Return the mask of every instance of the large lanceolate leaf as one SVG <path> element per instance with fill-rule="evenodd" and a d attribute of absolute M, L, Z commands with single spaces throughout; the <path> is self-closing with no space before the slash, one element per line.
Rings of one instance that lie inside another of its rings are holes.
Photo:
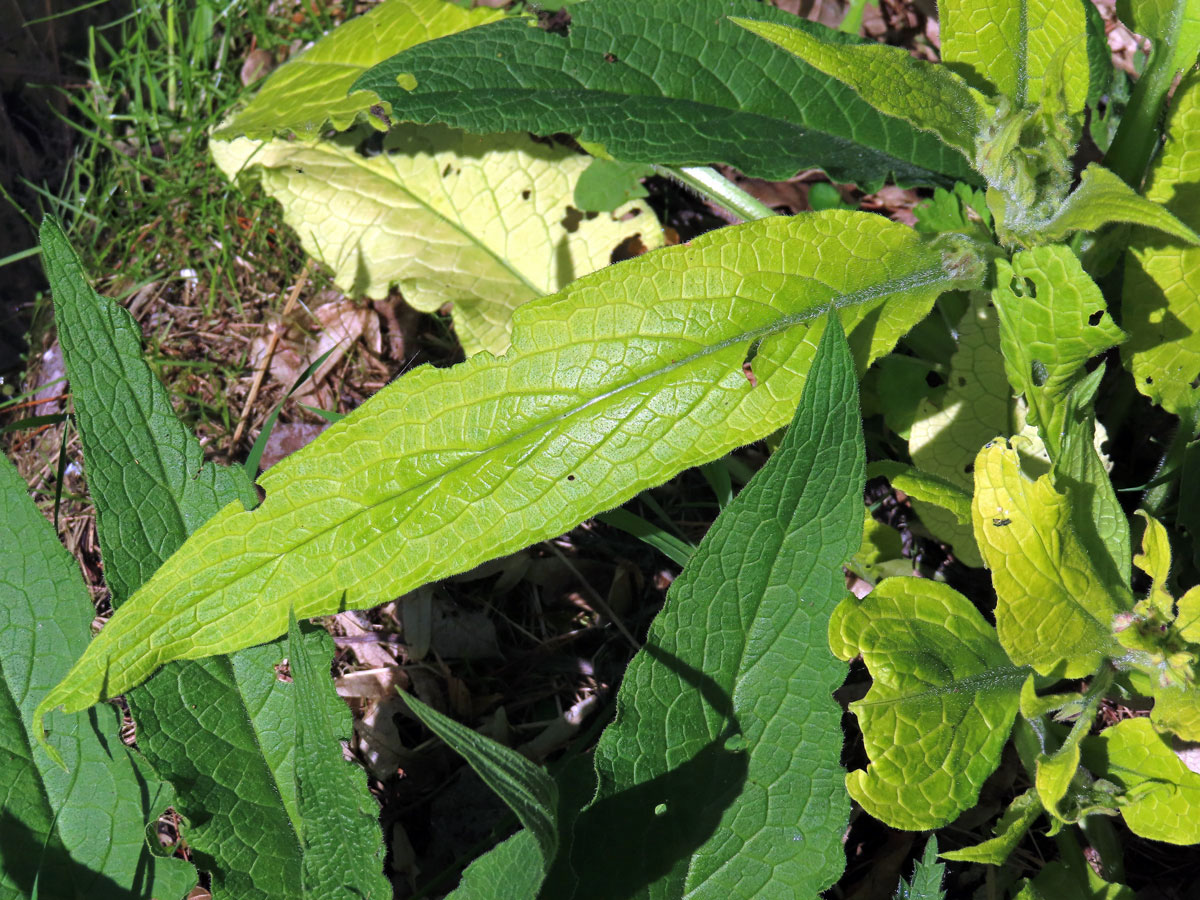
<path fill-rule="evenodd" d="M 736 15 L 797 26 L 833 42 L 856 41 L 751 0 L 691 0 L 687 3 L 656 4 L 632 0 L 593 0 L 574 8 L 566 36 L 531 27 L 525 20 L 507 20 L 414 47 L 373 68 L 353 86 L 376 93 L 400 121 L 442 122 L 479 133 L 526 130 L 541 134 L 569 132 L 624 161 L 682 165 L 726 162 L 749 174 L 773 179 L 790 177 L 800 168 L 819 166 L 840 181 L 877 181 L 892 173 L 898 179 L 926 182 L 975 177 L 961 155 L 904 122 L 878 113 L 844 85 L 781 50 L 772 49 L 728 19 Z"/>
<path fill-rule="evenodd" d="M 966 160 L 975 160 L 976 141 L 984 121 L 993 115 L 994 110 L 983 95 L 950 69 L 914 58 L 903 48 L 876 44 L 860 45 L 833 44 L 821 40 L 800 27 L 738 18 L 737 24 L 794 54 L 819 71 L 848 85 L 871 106 L 883 113 L 906 120 L 922 130 L 930 132 L 961 153 Z"/>
<path fill-rule="evenodd" d="M 358 121 L 366 121 L 380 131 L 388 127 L 381 108 L 370 114 L 379 97 L 367 91 L 349 91 L 352 84 L 364 71 L 404 48 L 501 18 L 504 13 L 490 9 L 467 10 L 444 0 L 385 0 L 365 14 L 345 22 L 322 40 L 275 71 L 249 105 L 216 133 L 217 138 L 228 139 L 240 136 L 263 139 L 290 132 L 302 139 L 313 140 L 328 125 L 341 132 Z"/>
<path fill-rule="evenodd" d="M 1018 453 L 999 439 L 982 449 L 975 462 L 974 527 L 977 541 L 993 577 L 997 597 L 996 622 L 1001 643 L 1015 663 L 1032 665 L 1040 674 L 1078 677 L 1094 672 L 1102 659 L 1117 650 L 1112 631 L 1113 616 L 1127 603 L 1120 586 L 1107 583 L 1072 524 L 1072 499 L 1058 489 L 1051 474 L 1031 481 L 1022 471 Z"/>
<path fill-rule="evenodd" d="M 584 217 L 571 206 L 576 183 L 589 164 L 589 158 L 515 134 L 478 137 L 440 126 L 407 126 L 394 129 L 385 140 L 383 153 L 368 157 L 338 140 L 299 142 L 213 141 L 210 152 L 228 177 L 246 167 L 259 173 L 266 190 L 282 204 L 286 221 L 297 232 L 306 251 L 332 269 L 336 283 L 347 293 L 381 298 L 398 282 L 408 303 L 431 313 L 450 301 L 458 336 L 468 356 L 483 348 L 498 355 L 508 348 L 512 311 L 522 303 L 563 288 L 574 279 L 609 264 L 615 247 L 636 235 L 650 249 L 662 244 L 662 231 L 652 211 L 642 202 L 629 203 L 614 212 Z"/>
<path fill-rule="evenodd" d="M 168 787 L 150 777 L 119 740 L 120 717 L 116 709 L 102 706 L 87 718 L 54 716 L 49 721 L 50 743 L 72 771 L 60 769 L 34 742 L 33 715 L 38 699 L 58 681 L 87 644 L 93 608 L 76 564 L 26 493 L 26 485 L 8 458 L 0 455 L 0 785 L 0 896 L 11 898 L 36 896 L 48 900 L 101 896 L 118 900 L 153 897 L 178 900 L 196 883 L 196 872 L 186 861 L 154 857 L 146 841 L 146 826 L 172 802 Z"/>
<path fill-rule="evenodd" d="M 838 657 L 849 660 L 861 655 L 872 674 L 873 685 L 866 697 L 849 708 L 859 718 L 870 767 L 846 774 L 849 793 L 867 812 L 895 827 L 914 830 L 940 827 L 976 803 L 983 781 L 995 770 L 1018 709 L 1021 684 L 1030 670 L 1011 664 L 993 629 L 965 597 L 947 586 L 925 579 L 904 577 L 884 579 L 865 599 L 845 599 L 835 612 L 829 627 L 829 645 Z"/>
<path fill-rule="evenodd" d="M 302 881 L 304 897 L 314 900 L 343 897 L 365 900 L 391 900 L 392 888 L 383 871 L 385 853 L 380 834 L 378 805 L 366 788 L 365 774 L 356 764 L 344 758 L 340 741 L 350 738 L 352 727 L 349 710 L 338 698 L 329 674 L 334 645 L 326 631 L 314 629 L 311 640 L 304 639 L 293 615 L 289 622 L 289 666 L 294 679 L 295 794 L 301 822 L 301 840 L 304 850 Z"/>
<path fill-rule="evenodd" d="M 1081 0 L 938 0 L 942 58 L 946 65 L 981 90 L 1010 97 L 1018 106 L 1035 105 L 1042 100 L 1044 80 L 1050 76 L 1050 68 L 1060 66 L 1064 74 L 1067 111 L 1077 113 L 1084 108 L 1088 91 L 1088 71 L 1085 6 Z"/>
<path fill-rule="evenodd" d="M 200 529 L 112 619 L 74 671 L 42 705 L 78 709 L 130 688 L 169 660 L 224 653 L 269 639 L 284 631 L 290 606 L 303 618 L 372 604 L 561 532 L 692 465 L 703 463 L 786 425 L 795 408 L 814 349 L 808 329 L 831 308 L 838 308 L 861 370 L 926 314 L 937 294 L 949 288 L 977 283 L 983 267 L 969 251 L 926 242 L 908 228 L 868 214 L 833 211 L 790 218 L 772 218 L 703 235 L 685 246 L 657 251 L 581 279 L 562 292 L 518 309 L 511 351 L 499 360 L 484 353 L 450 369 L 416 368 L 259 479 L 267 498 L 253 511 L 233 502 Z M 742 370 L 752 350 L 753 380 Z"/>
<path fill-rule="evenodd" d="M 274 667 L 287 653 L 278 642 L 204 660 L 173 664 L 126 696 L 138 726 L 138 747 L 162 777 L 176 786 L 175 807 L 189 824 L 185 834 L 199 866 L 211 872 L 215 888 L 241 898 L 292 898 L 299 892 L 302 859 L 292 766 L 292 685 L 278 681 Z M 241 495 L 254 495 L 241 467 L 229 469 L 204 463 L 199 443 L 176 418 L 169 397 L 141 357 L 140 331 L 125 309 L 92 291 L 80 263 L 57 222 L 48 218 L 42 229 L 42 247 L 81 436 L 89 490 L 96 505 L 106 579 L 117 608 L 206 520 Z"/>
<path fill-rule="evenodd" d="M 850 808 L 842 787 L 840 710 L 831 693 L 845 678 L 846 666 L 831 655 L 825 638 L 830 613 L 846 593 L 842 565 L 862 540 L 864 455 L 854 364 L 835 319 L 824 332 L 797 414 L 778 451 L 718 518 L 672 588 L 643 648 L 627 670 L 618 698 L 618 713 L 595 749 L 598 793 L 576 822 L 571 869 L 579 875 L 575 898 L 730 898 L 814 897 L 838 879 L 845 865 L 841 839 Z"/>
<path fill-rule="evenodd" d="M 1131 368 L 1139 391 L 1176 415 L 1191 411 L 1200 399 L 1200 266 L 1200 248 L 1186 245 L 1182 241 L 1147 232 L 1130 252 L 1125 273 L 1121 324 L 1131 336 L 1123 351 L 1126 364 Z M 1165 147 L 1152 168 L 1145 196 L 1160 203 L 1193 229 L 1200 228 L 1200 207 L 1196 186 L 1200 178 L 1200 74 L 1187 75 L 1175 94 Z"/>

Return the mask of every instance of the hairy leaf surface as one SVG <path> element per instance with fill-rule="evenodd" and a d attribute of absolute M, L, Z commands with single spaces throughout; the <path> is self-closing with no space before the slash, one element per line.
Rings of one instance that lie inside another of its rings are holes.
<path fill-rule="evenodd" d="M 1175 415 L 1191 411 L 1200 399 L 1200 259 L 1200 249 L 1160 235 L 1146 234 L 1131 248 L 1126 265 L 1121 324 L 1131 336 L 1122 353 L 1126 364 L 1132 371 L 1139 391 Z M 1146 198 L 1161 204 L 1192 229 L 1200 228 L 1200 197 L 1196 191 L 1200 176 L 1200 74 L 1186 75 L 1176 92 L 1168 125 L 1168 140 L 1151 170 L 1146 191 Z"/>
<path fill-rule="evenodd" d="M 1032 106 L 1041 102 L 1044 81 L 1052 64 L 1060 64 L 1067 77 L 1065 86 L 1068 113 L 1078 113 L 1084 108 L 1088 92 L 1088 65 L 1084 3 L 1074 0 L 938 0 L 942 58 L 947 67 L 960 74 L 975 87 L 993 95 L 1006 95 L 1019 106 Z M 1066 61 L 1057 61 L 1056 56 L 1065 47 Z"/>
<path fill-rule="evenodd" d="M 102 897 L 120 900 L 155 897 L 181 898 L 196 882 L 196 872 L 186 861 L 155 857 L 146 842 L 146 827 L 173 801 L 169 787 L 152 776 L 119 741 L 120 714 L 114 707 L 99 707 L 87 718 L 52 715 L 48 723 L 51 746 L 71 771 L 64 770 L 34 743 L 34 709 L 40 697 L 67 673 L 72 661 L 86 646 L 94 610 L 77 565 L 28 495 L 26 485 L 14 465 L 0 453 L 0 780 L 0 897 L 34 897 L 49 898 Z"/>
<path fill-rule="evenodd" d="M 841 45 L 824 42 L 805 29 L 786 24 L 735 18 L 737 24 L 794 54 L 819 71 L 851 87 L 863 100 L 882 113 L 905 120 L 921 130 L 931 132 L 947 145 L 959 151 L 966 160 L 975 160 L 977 139 L 983 121 L 994 113 L 986 98 L 948 68 L 912 57 L 906 49 L 879 44 Z"/>
<path fill-rule="evenodd" d="M 1111 629 L 1113 617 L 1121 606 L 1120 589 L 1105 582 L 1073 527 L 1071 500 L 1056 487 L 1050 474 L 1032 481 L 1022 472 L 1018 453 L 999 438 L 982 449 L 975 462 L 974 527 L 977 541 L 993 577 L 997 598 L 996 620 L 1000 641 L 1015 663 L 1032 665 L 1040 674 L 1078 677 L 1094 672 L 1102 659 L 1116 648 Z"/>
<path fill-rule="evenodd" d="M 1079 186 L 1072 192 L 1056 214 L 1043 226 L 1038 229 L 1038 237 L 1045 241 L 1062 241 L 1075 231 L 1095 231 L 1107 224 L 1116 222 L 1136 224 L 1157 230 L 1191 245 L 1200 244 L 1200 236 L 1167 208 L 1140 195 L 1125 183 L 1120 177 L 1104 167 L 1093 163 L 1084 168 Z"/>
<path fill-rule="evenodd" d="M 839 326 L 832 320 L 823 335 L 797 414 L 779 449 L 718 518 L 669 592 L 668 601 L 622 681 L 616 718 L 602 736 L 594 757 L 600 787 L 576 824 L 571 868 L 580 875 L 575 897 L 701 898 L 815 896 L 837 880 L 845 864 L 840 839 L 850 810 L 841 785 L 839 708 L 831 693 L 845 677 L 845 666 L 831 655 L 825 641 L 829 615 L 845 591 L 841 567 L 862 539 L 864 456 L 854 364 Z"/>
<path fill-rule="evenodd" d="M 614 213 L 585 216 L 571 206 L 575 187 L 590 162 L 587 157 L 516 134 L 477 137 L 441 126 L 401 126 L 384 139 L 384 153 L 368 157 L 336 140 L 300 142 L 239 140 L 209 145 L 214 158 L 229 178 L 243 168 L 258 173 L 266 190 L 283 205 L 285 221 L 295 230 L 308 254 L 328 266 L 341 289 L 352 296 L 386 297 L 390 286 L 398 283 L 408 304 L 430 313 L 451 302 L 456 332 L 468 356 L 484 348 L 498 355 L 508 348 L 512 311 L 524 302 L 561 289 L 575 279 L 610 264 L 613 251 L 626 240 L 638 239 L 651 250 L 662 244 L 662 232 L 654 213 L 642 202 L 627 203 Z"/>
<path fill-rule="evenodd" d="M 303 618 L 370 605 L 559 533 L 692 465 L 708 461 L 785 425 L 796 406 L 814 349 L 811 328 L 832 308 L 839 309 L 861 369 L 892 346 L 945 289 L 978 281 L 982 266 L 966 251 L 947 251 L 902 226 L 869 214 L 832 211 L 800 217 L 768 219 L 703 235 L 685 246 L 657 251 L 581 279 L 560 294 L 527 304 L 516 313 L 513 346 L 503 359 L 481 354 L 451 369 L 417 368 L 258 479 L 267 497 L 254 511 L 233 502 L 200 529 L 112 619 L 68 678 L 42 704 L 43 711 L 62 703 L 75 710 L 136 685 L 167 661 L 224 653 L 277 636 L 285 627 L 290 606 Z M 742 367 L 753 347 L 753 380 Z"/>
<path fill-rule="evenodd" d="M 888 578 L 863 599 L 845 599 L 835 611 L 829 627 L 829 646 L 838 657 L 849 660 L 861 654 L 874 682 L 866 697 L 849 705 L 859 721 L 870 766 L 846 774 L 848 792 L 870 814 L 899 829 L 923 830 L 942 826 L 976 803 L 984 780 L 995 770 L 1018 709 L 1020 688 L 1029 671 L 1010 663 L 993 629 L 965 597 L 944 584 L 917 578 Z"/>
<path fill-rule="evenodd" d="M 504 17 L 502 11 L 482 8 L 467 10 L 444 0 L 386 0 L 364 14 L 347 21 L 317 43 L 276 70 L 246 108 L 216 132 L 216 138 L 227 139 L 243 136 L 259 140 L 290 132 L 303 140 L 313 140 L 328 126 L 341 132 L 361 120 L 369 123 L 377 130 L 386 131 L 388 124 L 381 108 L 371 111 L 380 99 L 370 91 L 350 91 L 351 85 L 365 70 L 407 47 Z"/>
<path fill-rule="evenodd" d="M 439 121 L 478 133 L 529 130 L 542 135 L 566 131 L 624 161 L 676 165 L 731 164 L 747 174 L 773 179 L 788 178 L 801 168 L 819 166 L 838 181 L 876 182 L 892 173 L 898 180 L 947 183 L 954 177 L 977 180 L 964 159 L 931 136 L 876 111 L 845 86 L 781 50 L 773 50 L 727 19 L 732 14 L 797 26 L 838 44 L 858 41 L 751 0 L 690 0 L 685 4 L 650 4 L 634 0 L 593 0 L 574 9 L 566 36 L 534 28 L 523 20 L 507 20 L 412 48 L 371 69 L 353 87 L 377 93 L 400 121 Z"/>
<path fill-rule="evenodd" d="M 1066 420 L 1065 397 L 1082 378 L 1086 361 L 1125 340 L 1125 334 L 1112 321 L 1100 290 L 1083 269 L 1075 255 L 1066 246 L 1048 246 L 1016 254 L 1009 263 L 1002 259 L 996 261 L 996 285 L 991 294 L 999 319 L 1001 348 L 1008 381 L 1015 392 L 1024 396 L 1029 408 L 1029 422 L 1036 425 L 1052 456 L 1057 456 Z"/>
<path fill-rule="evenodd" d="M 390 900 L 393 890 L 383 871 L 385 853 L 380 834 L 378 805 L 368 790 L 364 773 L 358 765 L 344 758 L 340 741 L 350 738 L 352 728 L 349 709 L 339 700 L 329 674 L 334 644 L 324 629 L 313 629 L 312 639 L 304 639 L 293 615 L 289 620 L 288 658 L 293 680 L 295 759 L 295 790 L 304 854 L 301 880 L 305 897 L 315 900 L 348 896 L 364 900 Z"/>
<path fill-rule="evenodd" d="M 1084 761 L 1095 773 L 1115 782 L 1126 791 L 1126 801 L 1117 808 L 1132 831 L 1140 836 L 1173 844 L 1192 844 L 1200 842 L 1200 775 L 1190 771 L 1147 718 L 1133 718 L 1122 721 L 1084 742 Z"/>
<path fill-rule="evenodd" d="M 92 290 L 80 263 L 57 222 L 48 218 L 42 228 L 43 257 L 53 292 L 57 325 L 81 436 L 89 491 L 96 505 L 100 542 L 113 603 L 118 608 L 196 528 L 237 497 L 254 495 L 241 467 L 226 468 L 204 463 L 199 443 L 176 418 L 168 393 L 141 357 L 141 332 L 126 310 Z M 175 806 L 185 820 L 185 836 L 199 866 L 211 872 L 216 889 L 243 898 L 292 898 L 299 892 L 302 857 L 292 768 L 291 685 L 278 680 L 274 667 L 286 653 L 279 642 L 224 656 L 173 664 L 126 697 L 138 726 L 138 747 L 162 777 L 176 786 Z"/>

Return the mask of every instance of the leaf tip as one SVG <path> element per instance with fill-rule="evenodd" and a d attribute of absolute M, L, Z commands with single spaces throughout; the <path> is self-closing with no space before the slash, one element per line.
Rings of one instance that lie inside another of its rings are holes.
<path fill-rule="evenodd" d="M 58 751 L 49 743 L 45 727 L 45 717 L 54 707 L 63 705 L 55 699 L 55 692 L 52 692 L 36 707 L 32 722 L 32 728 L 35 739 L 50 759 L 62 769 L 68 772 L 68 768 Z"/>

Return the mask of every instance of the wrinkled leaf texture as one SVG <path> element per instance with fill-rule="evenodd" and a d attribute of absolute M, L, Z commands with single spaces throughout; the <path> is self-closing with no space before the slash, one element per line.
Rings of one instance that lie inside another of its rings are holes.
<path fill-rule="evenodd" d="M 289 607 L 303 618 L 371 604 L 562 532 L 693 465 L 701 464 L 786 425 L 795 409 L 814 350 L 809 326 L 832 308 L 838 309 L 861 371 L 926 314 L 941 291 L 978 280 L 982 266 L 969 251 L 927 242 L 905 227 L 868 214 L 832 211 L 791 218 L 774 218 L 706 234 L 687 245 L 658 251 L 581 279 L 560 294 L 527 304 L 516 312 L 512 350 L 499 360 L 484 352 L 451 369 L 416 368 L 258 480 L 267 497 L 254 511 L 232 502 L 200 529 L 112 619 L 73 671 L 40 707 L 79 709 L 138 684 L 167 661 L 231 651 L 275 637 L 285 629 Z M 752 348 L 755 380 L 747 378 L 742 366 Z"/>
<path fill-rule="evenodd" d="M 962 156 L 904 122 L 875 111 L 845 86 L 781 50 L 773 49 L 728 20 L 736 15 L 792 25 L 839 44 L 859 41 L 753 0 L 690 0 L 685 4 L 655 4 L 632 0 L 592 0 L 573 9 L 567 36 L 541 30 L 518 18 L 502 21 L 414 47 L 374 67 L 354 83 L 354 90 L 371 90 L 390 106 L 390 114 L 399 121 L 441 122 L 478 133 L 527 130 L 540 134 L 571 133 L 623 161 L 676 165 L 731 164 L 747 174 L 772 179 L 789 178 L 802 168 L 820 166 L 835 180 L 877 184 L 890 175 L 903 182 L 948 183 L 954 179 L 978 180 Z"/>

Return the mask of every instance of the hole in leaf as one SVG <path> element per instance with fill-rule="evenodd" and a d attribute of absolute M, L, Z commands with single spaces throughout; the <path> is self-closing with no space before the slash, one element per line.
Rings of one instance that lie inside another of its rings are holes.
<path fill-rule="evenodd" d="M 1094 326 L 1098 325 L 1104 315 L 1104 310 L 1098 310 L 1089 316 L 1088 321 L 1089 325 Z"/>
<path fill-rule="evenodd" d="M 568 206 L 564 216 L 560 223 L 566 232 L 572 234 L 578 231 L 580 225 L 584 218 L 583 213 L 579 210 L 572 206 Z"/>
<path fill-rule="evenodd" d="M 615 263 L 623 261 L 640 255 L 647 252 L 647 247 L 641 239 L 640 233 L 631 236 L 625 239 L 614 248 L 610 257 L 610 262 Z"/>
<path fill-rule="evenodd" d="M 548 13 L 544 11 L 539 12 L 538 25 L 546 31 L 566 38 L 569 34 L 571 18 L 569 13 L 565 7 L 553 13 Z"/>
<path fill-rule="evenodd" d="M 944 378 L 936 372 L 931 370 L 926 374 L 925 379 L 926 384 L 931 388 L 937 388 L 945 384 Z"/>
<path fill-rule="evenodd" d="M 611 52 L 604 53 L 604 58 L 605 62 L 610 63 L 614 63 L 618 62 L 618 58 Z"/>
<path fill-rule="evenodd" d="M 568 481 L 574 481 L 576 476 L 574 474 L 570 474 L 566 477 Z"/>
<path fill-rule="evenodd" d="M 521 195 L 523 200 L 527 201 L 531 199 L 532 192 L 528 189 L 523 190 Z"/>

